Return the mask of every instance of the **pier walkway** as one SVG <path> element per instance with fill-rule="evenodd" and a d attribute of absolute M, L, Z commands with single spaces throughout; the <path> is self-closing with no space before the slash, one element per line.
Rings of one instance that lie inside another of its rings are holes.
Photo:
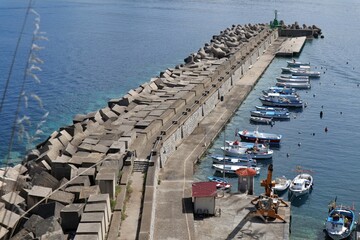
<path fill-rule="evenodd" d="M 305 43 L 306 39 L 305 35 L 304 37 L 288 38 L 283 38 L 287 40 L 285 40 L 279 49 L 276 53 L 276 56 L 279 56 L 290 57 L 299 55 Z"/>
<path fill-rule="evenodd" d="M 160 184 L 157 188 L 156 213 L 154 231 L 154 239 L 197 239 L 194 226 L 194 219 L 192 211 L 191 186 L 193 179 L 193 165 L 206 150 L 209 145 L 223 128 L 226 123 L 233 115 L 244 100 L 251 91 L 263 73 L 275 57 L 275 53 L 284 39 L 280 39 L 275 42 L 256 62 L 246 74 L 242 78 L 237 80 L 230 92 L 225 96 L 224 101 L 219 103 L 209 115 L 201 121 L 199 125 L 195 130 L 178 148 L 167 161 L 166 166 L 160 174 Z M 220 239 L 225 239 L 230 233 L 224 232 L 219 234 L 224 234 Z M 267 225 L 261 224 L 261 228 L 271 228 L 271 224 Z M 278 234 L 277 236 L 284 236 L 283 232 Z M 287 231 L 286 227 L 282 230 Z"/>

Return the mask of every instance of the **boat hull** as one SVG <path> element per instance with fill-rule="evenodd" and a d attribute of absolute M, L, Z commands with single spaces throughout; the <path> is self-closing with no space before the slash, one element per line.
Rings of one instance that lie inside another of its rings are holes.
<path fill-rule="evenodd" d="M 281 144 L 280 143 L 282 137 L 281 135 L 271 134 L 257 134 L 251 133 L 249 134 L 245 131 L 241 131 L 238 133 L 241 139 L 241 140 L 251 142 L 256 142 L 256 141 L 260 143 Z"/>
<path fill-rule="evenodd" d="M 277 81 L 276 86 L 281 87 L 285 87 L 299 89 L 309 89 L 311 88 L 311 84 L 309 83 L 296 83 L 282 82 L 278 82 Z"/>
<path fill-rule="evenodd" d="M 251 116 L 250 119 L 251 122 L 263 124 L 272 125 L 274 124 L 274 120 L 273 122 L 272 118 L 257 117 Z"/>
<path fill-rule="evenodd" d="M 279 107 L 292 107 L 301 108 L 303 107 L 303 103 L 301 102 L 290 102 L 276 101 L 268 100 L 264 98 L 260 98 L 261 103 L 266 106 Z"/>

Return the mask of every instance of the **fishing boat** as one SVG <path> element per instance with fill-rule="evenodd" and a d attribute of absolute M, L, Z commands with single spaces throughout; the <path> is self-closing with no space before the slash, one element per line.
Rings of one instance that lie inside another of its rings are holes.
<path fill-rule="evenodd" d="M 274 122 L 272 118 L 259 117 L 251 116 L 250 119 L 251 122 L 263 124 L 274 125 Z"/>
<path fill-rule="evenodd" d="M 282 82 L 297 83 L 309 83 L 309 79 L 307 78 L 288 78 L 282 77 L 278 77 L 276 78 L 277 82 Z"/>
<path fill-rule="evenodd" d="M 229 146 L 234 146 L 232 145 L 238 146 L 244 148 L 253 148 L 255 145 L 260 148 L 265 148 L 268 146 L 265 144 L 250 142 L 242 142 L 238 140 L 232 141 L 227 140 L 226 142 L 225 140 L 226 145 Z"/>
<path fill-rule="evenodd" d="M 264 143 L 275 144 L 280 144 L 280 143 L 282 136 L 283 135 L 270 133 L 260 132 L 256 130 L 255 131 L 251 131 L 243 130 L 244 131 L 239 131 L 238 133 L 240 137 L 243 141 L 254 142 Z"/>
<path fill-rule="evenodd" d="M 288 110 L 287 109 L 285 110 L 279 110 L 275 111 L 267 110 L 254 110 L 250 111 L 251 116 L 257 117 L 270 118 L 274 119 L 275 120 L 289 120 L 290 118 L 290 114 Z"/>
<path fill-rule="evenodd" d="M 311 88 L 311 84 L 308 82 L 303 83 L 295 82 L 297 83 L 291 82 L 278 82 L 277 81 L 276 86 L 281 87 L 291 88 L 300 89 L 309 89 Z"/>
<path fill-rule="evenodd" d="M 289 74 L 281 74 L 280 77 L 285 78 L 300 79 L 309 79 L 309 77 L 307 76 L 296 76 Z"/>
<path fill-rule="evenodd" d="M 214 176 L 209 176 L 208 179 L 210 181 L 218 183 L 216 185 L 217 188 L 222 188 L 226 190 L 230 190 L 232 185 L 228 183 L 228 181 L 223 178 L 218 177 Z"/>
<path fill-rule="evenodd" d="M 300 97 L 297 95 L 291 94 L 275 93 L 266 93 L 268 94 L 263 94 L 264 97 L 276 97 L 285 98 L 291 100 L 300 100 Z"/>
<path fill-rule="evenodd" d="M 336 197 L 334 202 L 329 205 L 329 211 L 328 216 L 325 223 L 325 230 L 328 236 L 333 239 L 336 240 L 348 238 L 356 228 L 356 224 L 355 214 L 352 208 L 344 206 L 336 206 Z"/>
<path fill-rule="evenodd" d="M 263 105 L 267 106 L 284 107 L 303 107 L 303 101 L 296 98 L 291 99 L 275 96 L 262 96 L 264 97 L 260 97 L 259 99 Z"/>
<path fill-rule="evenodd" d="M 291 181 L 291 183 L 289 189 L 291 193 L 292 194 L 296 197 L 303 195 L 308 194 L 312 188 L 313 184 L 313 178 L 310 174 L 306 173 L 302 173 L 298 175 Z"/>
<path fill-rule="evenodd" d="M 297 68 L 291 67 L 283 67 L 281 68 L 282 72 L 283 73 L 287 73 L 292 74 L 293 72 L 300 71 L 310 71 L 310 66 L 302 66 Z"/>
<path fill-rule="evenodd" d="M 314 71 L 305 71 L 299 70 L 301 71 L 297 70 L 291 70 L 290 73 L 294 76 L 308 76 L 310 78 L 320 78 L 320 72 Z"/>
<path fill-rule="evenodd" d="M 287 190 L 291 183 L 291 180 L 286 178 L 285 176 L 281 176 L 283 177 L 279 177 L 275 178 L 275 186 L 271 189 L 273 189 L 275 193 L 276 191 L 277 193 Z"/>
<path fill-rule="evenodd" d="M 297 93 L 295 88 L 290 88 L 284 87 L 272 86 L 274 87 L 270 87 L 266 90 L 263 90 L 264 95 L 265 94 L 270 93 L 274 93 L 291 94 L 296 95 Z"/>
<path fill-rule="evenodd" d="M 286 108 L 276 107 L 260 106 L 255 106 L 256 110 L 260 110 L 273 111 L 288 111 L 288 112 L 290 111 Z"/>
<path fill-rule="evenodd" d="M 297 67 L 306 66 L 310 66 L 310 63 L 308 62 L 301 62 L 294 60 L 292 61 L 287 61 L 287 63 L 288 67 L 297 68 Z"/>
<path fill-rule="evenodd" d="M 255 170 L 257 175 L 258 174 L 260 173 L 260 167 L 251 167 L 245 166 L 229 165 L 217 164 L 213 164 L 213 166 L 215 169 L 217 171 L 221 173 L 232 174 L 236 174 L 235 172 L 239 169 L 245 169 L 250 168 Z"/>
<path fill-rule="evenodd" d="M 249 157 L 245 158 L 237 157 L 233 157 L 217 155 L 212 155 L 214 165 L 215 164 L 223 164 L 230 165 L 247 166 L 251 166 L 256 167 L 257 165 L 257 164 L 256 160 Z"/>
<path fill-rule="evenodd" d="M 221 148 L 226 156 L 245 158 L 249 157 L 253 159 L 267 159 L 272 158 L 273 152 L 273 150 L 272 150 L 267 147 L 262 147 L 262 148 L 254 146 L 253 148 L 246 148 L 235 146 L 231 146 L 221 147 Z"/>

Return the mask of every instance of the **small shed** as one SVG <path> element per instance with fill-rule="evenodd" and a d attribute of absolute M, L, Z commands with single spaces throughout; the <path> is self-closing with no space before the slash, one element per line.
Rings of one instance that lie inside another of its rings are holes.
<path fill-rule="evenodd" d="M 215 199 L 217 195 L 217 190 L 216 183 L 214 182 L 198 182 L 192 184 L 192 194 L 194 205 L 194 213 L 197 214 L 205 214 L 214 215 L 215 213 Z"/>
<path fill-rule="evenodd" d="M 238 191 L 242 193 L 246 193 L 246 191 L 249 195 L 253 195 L 254 189 L 254 177 L 256 174 L 256 170 L 255 170 L 251 168 L 247 168 L 243 169 L 239 169 L 235 172 L 238 176 Z"/>

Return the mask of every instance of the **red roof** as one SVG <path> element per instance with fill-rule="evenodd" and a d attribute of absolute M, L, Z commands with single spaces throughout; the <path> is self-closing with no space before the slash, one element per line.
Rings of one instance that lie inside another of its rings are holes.
<path fill-rule="evenodd" d="M 215 182 L 197 182 L 192 184 L 192 196 L 195 197 L 211 197 L 216 196 L 217 192 L 217 188 L 216 187 L 217 183 Z"/>
<path fill-rule="evenodd" d="M 251 168 L 246 168 L 244 169 L 240 169 L 236 170 L 236 174 L 239 176 L 243 176 L 241 177 L 248 176 L 255 176 L 256 174 L 256 170 L 255 170 Z"/>

